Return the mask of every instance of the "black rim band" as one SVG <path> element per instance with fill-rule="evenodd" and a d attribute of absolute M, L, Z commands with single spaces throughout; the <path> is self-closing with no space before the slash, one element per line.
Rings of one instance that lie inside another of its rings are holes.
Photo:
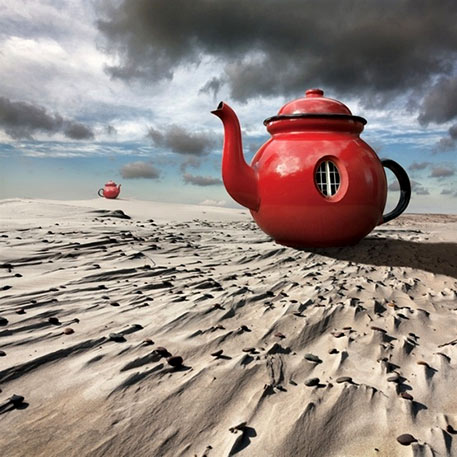
<path fill-rule="evenodd" d="M 357 116 L 345 114 L 321 113 L 300 113 L 296 114 L 290 114 L 278 115 L 270 117 L 264 120 L 264 126 L 271 122 L 281 120 L 302 119 L 310 118 L 319 119 L 319 118 L 323 119 L 346 120 L 350 120 L 359 122 L 364 125 L 368 122 L 364 118 Z"/>

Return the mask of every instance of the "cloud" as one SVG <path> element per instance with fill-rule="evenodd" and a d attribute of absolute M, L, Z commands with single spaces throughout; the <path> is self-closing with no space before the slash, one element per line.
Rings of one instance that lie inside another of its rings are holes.
<path fill-rule="evenodd" d="M 120 169 L 121 176 L 125 179 L 137 179 L 141 178 L 150 179 L 158 179 L 160 176 L 160 171 L 156 168 L 150 163 L 141 161 L 137 161 L 126 164 Z"/>
<path fill-rule="evenodd" d="M 147 136 L 152 141 L 155 146 L 164 148 L 178 154 L 197 156 L 203 156 L 209 153 L 210 148 L 214 145 L 214 139 L 206 133 L 198 132 L 189 132 L 180 126 L 174 125 L 170 125 L 162 130 L 158 130 L 152 127 L 149 128 Z"/>
<path fill-rule="evenodd" d="M 186 173 L 183 176 L 184 182 L 195 185 L 200 186 L 207 186 L 218 185 L 222 184 L 222 180 L 220 178 L 216 178 L 208 176 L 198 176 Z"/>
<path fill-rule="evenodd" d="M 113 77 L 127 79 L 141 78 L 150 81 L 171 80 L 178 68 L 191 64 L 198 65 L 206 56 L 223 63 L 221 72 L 211 75 L 202 90 L 215 94 L 224 83 L 229 89 L 231 98 L 244 101 L 257 96 L 288 95 L 300 93 L 309 87 L 319 86 L 361 98 L 365 103 L 379 106 L 399 96 L 407 95 L 420 111 L 422 122 L 441 121 L 453 115 L 444 102 L 434 107 L 428 94 L 422 101 L 416 97 L 437 79 L 433 91 L 441 89 L 451 97 L 455 78 L 455 16 L 457 5 L 453 0 L 434 2 L 410 0 L 386 0 L 382 2 L 367 2 L 363 0 L 322 0 L 318 2 L 299 0 L 218 0 L 175 0 L 172 7 L 168 0 L 120 0 L 116 6 L 105 7 L 97 24 L 104 38 L 105 49 L 118 58 L 116 64 L 105 69 Z"/>
<path fill-rule="evenodd" d="M 454 193 L 455 192 L 451 189 L 442 189 L 441 193 L 439 194 L 444 195 L 450 195 Z"/>
<path fill-rule="evenodd" d="M 222 207 L 226 205 L 226 201 L 224 200 L 217 200 L 207 199 L 199 203 L 199 205 L 210 206 L 217 206 Z"/>
<path fill-rule="evenodd" d="M 432 164 L 429 162 L 414 162 L 409 166 L 409 170 L 415 171 L 413 170 L 422 170 L 426 168 Z"/>
<path fill-rule="evenodd" d="M 414 180 L 410 180 L 411 186 L 411 190 L 417 194 L 418 195 L 429 195 L 429 193 L 428 189 L 423 186 L 418 182 Z M 391 181 L 388 186 L 388 190 L 393 191 L 395 192 L 400 191 L 400 187 L 399 183 L 396 179 L 395 181 Z"/>
<path fill-rule="evenodd" d="M 433 150 L 434 153 L 439 152 L 443 152 L 453 150 L 456 145 L 456 141 L 454 140 L 450 137 L 443 137 L 438 141 Z"/>
<path fill-rule="evenodd" d="M 430 177 L 433 177 L 440 178 L 453 176 L 455 174 L 455 170 L 452 168 L 444 166 L 437 166 L 433 168 L 432 168 L 431 172 Z"/>
<path fill-rule="evenodd" d="M 106 134 L 111 135 L 115 135 L 117 134 L 117 130 L 114 126 L 110 125 L 107 125 L 105 128 L 105 130 Z"/>
<path fill-rule="evenodd" d="M 449 128 L 449 134 L 452 139 L 457 140 L 457 124 L 455 124 Z"/>
<path fill-rule="evenodd" d="M 189 168 L 190 167 L 195 169 L 200 167 L 201 165 L 201 161 L 200 157 L 192 156 L 185 156 L 185 158 L 180 165 L 180 169 L 182 173 L 185 173 L 188 167 Z"/>
<path fill-rule="evenodd" d="M 88 139 L 94 139 L 94 134 L 90 128 L 78 122 L 66 121 L 64 128 L 64 133 L 66 137 L 77 140 Z"/>
<path fill-rule="evenodd" d="M 224 81 L 219 78 L 215 77 L 214 77 L 209 80 L 200 88 L 199 93 L 208 93 L 212 94 L 214 99 L 216 98 L 221 88 L 224 83 Z"/>
<path fill-rule="evenodd" d="M 15 139 L 24 138 L 31 138 L 32 134 L 37 131 L 42 131 L 54 133 L 63 127 L 63 118 L 58 115 L 53 115 L 46 112 L 45 108 L 25 102 L 18 102 L 12 101 L 5 97 L 0 97 L 0 125 L 8 135 Z"/>
<path fill-rule="evenodd" d="M 455 149 L 457 149 L 457 123 L 450 127 L 450 128 L 448 132 L 448 136 L 441 138 L 438 142 L 435 147 L 434 152 L 442 152 L 449 151 Z"/>
<path fill-rule="evenodd" d="M 427 189 L 423 187 L 420 187 L 416 189 L 415 192 L 418 195 L 428 195 L 430 194 L 428 190 L 429 189 Z"/>
<path fill-rule="evenodd" d="M 421 108 L 421 112 L 418 119 L 420 123 L 425 125 L 431 122 L 440 123 L 444 123 L 457 117 L 457 76 L 453 78 L 441 78 L 431 89 L 426 95 L 423 100 Z"/>
<path fill-rule="evenodd" d="M 65 119 L 57 113 L 53 114 L 49 113 L 44 107 L 27 102 L 19 101 L 12 101 L 5 97 L 0 97 L 0 126 L 12 139 L 31 139 L 33 135 L 38 132 L 44 132 L 49 134 L 53 134 L 62 131 L 66 137 L 73 139 L 94 139 L 94 134 L 90 128 L 78 122 Z"/>

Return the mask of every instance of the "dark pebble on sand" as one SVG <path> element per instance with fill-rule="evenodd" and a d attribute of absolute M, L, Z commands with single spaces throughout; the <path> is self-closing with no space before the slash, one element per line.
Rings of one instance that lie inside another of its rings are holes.
<path fill-rule="evenodd" d="M 393 382 L 398 383 L 400 382 L 400 376 L 397 374 L 394 375 L 387 378 L 388 383 L 389 382 Z"/>
<path fill-rule="evenodd" d="M 248 353 L 256 352 L 254 351 L 257 350 L 253 347 L 246 347 L 248 348 L 243 348 L 242 351 Z"/>
<path fill-rule="evenodd" d="M 229 430 L 232 433 L 236 433 L 236 431 L 242 431 L 246 428 L 247 424 L 245 421 L 238 424 L 233 427 L 230 427 Z"/>
<path fill-rule="evenodd" d="M 249 327 L 245 325 L 242 325 L 240 328 L 241 331 L 250 331 Z"/>
<path fill-rule="evenodd" d="M 369 327 L 373 330 L 378 331 L 383 333 L 387 333 L 388 332 L 384 329 L 379 327 L 373 326 Z"/>
<path fill-rule="evenodd" d="M 333 335 L 335 338 L 340 338 L 344 336 L 345 335 L 344 332 L 334 332 Z"/>
<path fill-rule="evenodd" d="M 352 383 L 352 378 L 348 376 L 341 376 L 343 377 L 338 377 L 336 380 L 337 383 L 343 383 L 347 382 Z"/>
<path fill-rule="evenodd" d="M 68 327 L 64 329 L 63 332 L 64 334 L 69 335 L 74 333 L 74 330 L 72 328 Z"/>
<path fill-rule="evenodd" d="M 146 338 L 143 340 L 143 344 L 148 345 L 153 345 L 154 343 L 154 341 L 150 338 Z"/>
<path fill-rule="evenodd" d="M 20 395 L 13 394 L 9 399 L 8 399 L 10 403 L 11 403 L 15 406 L 17 406 L 21 405 L 24 401 L 24 397 Z"/>
<path fill-rule="evenodd" d="M 336 354 L 340 352 L 335 348 L 331 348 L 333 349 L 330 349 L 328 353 L 331 354 Z"/>
<path fill-rule="evenodd" d="M 308 353 L 304 355 L 304 358 L 309 361 L 315 363 L 322 363 L 322 360 L 317 356 L 310 353 Z"/>
<path fill-rule="evenodd" d="M 223 354 L 223 350 L 221 349 L 219 350 L 212 353 L 211 352 L 211 356 L 215 357 L 219 357 Z"/>
<path fill-rule="evenodd" d="M 409 445 L 414 442 L 417 442 L 417 439 L 413 436 L 409 434 L 403 434 L 397 437 L 397 441 L 401 444 L 405 446 Z"/>
<path fill-rule="evenodd" d="M 403 399 L 409 400 L 413 400 L 413 396 L 410 394 L 406 392 L 401 392 L 400 395 Z"/>
<path fill-rule="evenodd" d="M 316 386 L 319 384 L 320 380 L 319 378 L 311 378 L 305 381 L 305 385 L 309 387 Z"/>
<path fill-rule="evenodd" d="M 121 305 L 117 302 L 110 302 L 111 307 L 112 306 L 115 306 L 116 307 Z"/>
<path fill-rule="evenodd" d="M 14 276 L 19 278 L 23 276 L 22 274 L 18 273 L 17 272 Z"/>
<path fill-rule="evenodd" d="M 125 337 L 121 334 L 117 333 L 110 333 L 109 335 L 109 339 L 116 342 L 124 342 L 126 341 Z"/>
<path fill-rule="evenodd" d="M 155 352 L 164 357 L 170 356 L 172 354 L 164 347 L 160 347 L 160 346 L 155 349 Z"/>
<path fill-rule="evenodd" d="M 6 356 L 6 353 L 2 350 L 0 350 L 0 357 Z"/>
<path fill-rule="evenodd" d="M 2 317 L 0 317 L 0 326 L 6 326 L 8 324 L 8 320 L 6 318 Z"/>
<path fill-rule="evenodd" d="M 446 428 L 446 431 L 451 434 L 457 434 L 457 430 L 454 429 L 452 425 L 448 424 Z"/>
<path fill-rule="evenodd" d="M 54 325 L 60 325 L 60 322 L 58 318 L 56 317 L 50 317 L 49 319 L 48 317 L 48 322 Z"/>
<path fill-rule="evenodd" d="M 286 337 L 283 333 L 279 332 L 276 332 L 274 335 L 275 337 L 283 339 L 283 338 L 287 338 Z"/>
<path fill-rule="evenodd" d="M 13 286 L 6 285 L 2 287 L 2 290 L 6 291 L 7 290 L 8 290 Z"/>
<path fill-rule="evenodd" d="M 174 367 L 178 367 L 182 366 L 183 362 L 183 358 L 180 356 L 172 356 L 167 359 L 168 364 Z"/>

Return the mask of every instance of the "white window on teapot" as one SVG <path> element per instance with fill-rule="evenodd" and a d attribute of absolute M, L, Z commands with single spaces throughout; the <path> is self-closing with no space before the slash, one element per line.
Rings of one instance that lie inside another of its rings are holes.
<path fill-rule="evenodd" d="M 317 169 L 315 177 L 316 183 L 318 188 L 323 195 L 327 197 L 330 197 L 336 194 L 340 186 L 340 176 L 338 170 L 336 166 L 333 162 L 329 161 L 323 161 Z"/>

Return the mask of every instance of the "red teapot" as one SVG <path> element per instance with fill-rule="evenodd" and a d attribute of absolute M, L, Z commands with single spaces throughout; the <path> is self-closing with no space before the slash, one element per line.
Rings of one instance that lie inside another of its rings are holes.
<path fill-rule="evenodd" d="M 225 187 L 234 200 L 249 209 L 254 219 L 261 229 L 281 244 L 294 247 L 325 247 L 351 245 L 357 243 L 378 225 L 398 217 L 407 207 L 410 199 L 411 187 L 407 173 L 398 163 L 388 159 L 380 160 L 374 150 L 359 137 L 366 123 L 364 118 L 353 115 L 347 106 L 336 100 L 324 97 L 323 91 L 319 89 L 307 90 L 305 97 L 289 102 L 280 109 L 277 115 L 263 121 L 271 137 L 256 153 L 250 167 L 243 158 L 240 124 L 235 113 L 226 103 L 221 102 L 216 110 L 211 112 L 222 120 L 224 128 L 224 139 L 222 163 L 222 176 Z M 383 215 L 387 196 L 387 181 L 383 166 L 395 173 L 400 185 L 400 199 L 393 211 Z"/>
<path fill-rule="evenodd" d="M 119 195 L 121 184 L 117 185 L 112 181 L 111 180 L 106 183 L 104 188 L 103 189 L 99 189 L 98 194 L 100 197 L 104 197 L 110 199 L 115 199 Z"/>

